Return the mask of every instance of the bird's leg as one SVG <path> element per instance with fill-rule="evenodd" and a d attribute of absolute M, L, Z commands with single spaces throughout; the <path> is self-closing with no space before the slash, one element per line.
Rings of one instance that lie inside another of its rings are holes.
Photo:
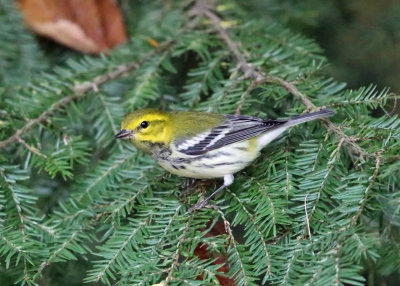
<path fill-rule="evenodd" d="M 196 204 L 189 209 L 189 212 L 193 212 L 202 208 L 207 205 L 210 200 L 222 190 L 232 184 L 234 180 L 234 176 L 230 174 L 224 176 L 224 184 L 215 191 L 208 197 L 200 202 Z"/>
<path fill-rule="evenodd" d="M 196 204 L 189 209 L 189 212 L 193 212 L 202 208 L 207 205 L 210 200 L 218 193 L 226 187 L 226 185 L 224 184 L 215 191 L 208 197 L 200 202 Z"/>

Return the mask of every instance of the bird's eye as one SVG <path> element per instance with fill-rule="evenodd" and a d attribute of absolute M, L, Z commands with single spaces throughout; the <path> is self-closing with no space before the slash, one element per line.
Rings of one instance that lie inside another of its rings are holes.
<path fill-rule="evenodd" d="M 142 121 L 144 122 L 141 122 L 140 126 L 144 129 L 148 127 L 149 123 L 146 121 Z"/>

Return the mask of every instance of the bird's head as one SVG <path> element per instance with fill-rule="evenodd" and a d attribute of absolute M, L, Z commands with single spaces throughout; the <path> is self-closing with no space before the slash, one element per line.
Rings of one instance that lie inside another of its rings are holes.
<path fill-rule="evenodd" d="M 115 138 L 120 139 L 130 139 L 132 143 L 138 146 L 144 143 L 160 143 L 167 144 L 170 139 L 169 125 L 170 117 L 168 113 L 159 110 L 151 109 L 142 109 L 129 113 L 123 120 L 121 126 L 121 130 L 115 136 Z"/>

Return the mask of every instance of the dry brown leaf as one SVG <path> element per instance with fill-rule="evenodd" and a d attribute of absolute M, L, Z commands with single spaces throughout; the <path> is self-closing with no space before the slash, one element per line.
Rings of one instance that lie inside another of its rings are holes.
<path fill-rule="evenodd" d="M 26 22 L 36 33 L 50 38 L 67 46 L 82 52 L 89 53 L 99 53 L 104 52 L 127 40 L 125 29 L 122 16 L 116 1 L 110 0 L 18 0 L 19 6 L 25 17 Z"/>

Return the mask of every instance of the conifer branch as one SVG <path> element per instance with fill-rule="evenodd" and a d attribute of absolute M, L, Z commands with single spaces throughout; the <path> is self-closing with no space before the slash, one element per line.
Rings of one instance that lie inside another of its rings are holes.
<path fill-rule="evenodd" d="M 220 99 L 221 101 L 228 96 L 229 96 L 230 92 L 236 88 L 240 83 L 240 81 L 238 80 L 234 80 L 233 82 L 230 82 L 226 85 L 226 89 L 223 90 L 223 93 Z M 231 80 L 236 79 L 239 71 L 239 69 L 237 68 L 230 74 L 229 79 Z M 209 109 L 209 111 L 214 111 L 218 104 L 216 101 L 214 104 L 210 104 Z M 240 113 L 240 108 L 239 111 Z"/>
<path fill-rule="evenodd" d="M 262 73 L 255 68 L 255 67 L 248 63 L 244 55 L 239 51 L 238 44 L 232 40 L 226 31 L 221 24 L 221 19 L 215 14 L 210 10 L 209 5 L 210 6 L 207 0 L 197 0 L 193 9 L 194 13 L 201 15 L 204 15 L 211 20 L 211 22 L 221 38 L 226 43 L 229 50 L 233 53 L 237 60 L 239 69 L 241 69 L 244 74 L 245 78 L 251 78 L 257 81 L 261 81 L 266 77 Z"/>
<path fill-rule="evenodd" d="M 24 242 L 25 242 L 26 238 L 25 227 L 23 211 L 21 205 L 21 203 L 18 197 L 13 188 L 10 184 L 6 176 L 2 170 L 0 170 L 0 174 L 1 178 L 6 186 L 6 187 L 10 193 L 11 198 L 19 218 L 19 229 L 21 232 L 22 237 Z"/>
<path fill-rule="evenodd" d="M 251 91 L 252 91 L 259 85 L 263 83 L 263 81 L 261 81 L 253 80 L 247 88 L 245 92 L 243 94 L 238 104 L 237 108 L 235 112 L 236 115 L 240 115 L 241 110 L 246 100 L 250 95 Z"/>
<path fill-rule="evenodd" d="M 32 220 L 26 217 L 24 217 L 24 220 L 29 223 L 36 226 L 40 229 L 42 230 L 54 238 L 56 237 L 56 234 L 53 228 L 47 226 Z"/>
<path fill-rule="evenodd" d="M 321 266 L 318 270 L 318 271 L 315 272 L 305 284 L 304 282 L 304 286 L 310 286 L 315 285 L 315 281 L 317 281 L 317 280 L 320 276 L 322 272 L 322 264 L 326 261 L 321 261 Z"/>
<path fill-rule="evenodd" d="M 134 227 L 132 231 L 129 236 L 125 239 L 121 245 L 117 250 L 113 256 L 109 259 L 107 264 L 105 266 L 99 273 L 96 278 L 96 282 L 98 282 L 102 279 L 105 274 L 116 260 L 119 255 L 121 255 L 122 251 L 125 249 L 128 244 L 142 228 L 143 227 L 148 224 L 151 220 L 151 216 L 148 217 L 143 220 L 138 226 Z"/>
<path fill-rule="evenodd" d="M 2 234 L 0 234 L 1 239 L 8 245 L 12 247 L 11 248 L 20 253 L 23 255 L 25 255 L 25 251 L 22 248 L 11 241 Z"/>
<path fill-rule="evenodd" d="M 179 263 L 179 259 L 180 255 L 181 247 L 184 242 L 186 238 L 186 234 L 189 229 L 191 221 L 193 220 L 193 216 L 191 215 L 185 224 L 185 226 L 177 242 L 176 246 L 176 250 L 173 256 L 173 260 L 172 264 L 168 270 L 168 274 L 164 284 L 164 286 L 168 286 L 169 282 L 171 282 L 173 278 L 173 274 L 174 270 L 178 267 Z"/>
<path fill-rule="evenodd" d="M 72 101 L 85 97 L 88 92 L 93 91 L 97 91 L 98 87 L 112 80 L 122 76 L 135 70 L 142 66 L 146 61 L 146 60 L 155 55 L 163 52 L 171 48 L 174 42 L 175 41 L 171 40 L 159 45 L 155 50 L 154 50 L 145 55 L 142 59 L 131 63 L 118 66 L 117 68 L 110 72 L 96 77 L 91 80 L 81 83 L 75 85 L 72 90 L 72 93 L 64 97 L 50 106 L 47 110 L 34 119 L 30 119 L 24 126 L 16 130 L 14 134 L 8 138 L 0 142 L 0 149 L 1 149 L 23 137 L 34 127 L 42 122 L 46 121 L 53 113 L 63 108 Z"/>
<path fill-rule="evenodd" d="M 326 118 L 322 118 L 324 119 L 321 119 L 325 124 L 329 130 L 336 134 L 340 138 L 344 140 L 344 142 L 352 148 L 352 151 L 360 156 L 361 161 L 364 161 L 364 156 L 366 157 L 370 157 L 371 155 L 359 146 L 356 142 L 357 142 L 357 138 L 350 137 L 345 134 L 341 129 L 340 126 L 338 126 L 334 125 L 330 119 Z"/>
<path fill-rule="evenodd" d="M 276 83 L 282 86 L 283 87 L 293 95 L 297 98 L 301 100 L 302 103 L 306 106 L 306 110 L 309 111 L 319 109 L 319 107 L 316 107 L 307 96 L 300 92 L 294 84 L 283 79 L 277 76 L 272 75 L 268 75 L 265 77 L 265 81 L 271 83 Z"/>
<path fill-rule="evenodd" d="M 340 155 L 340 151 L 344 141 L 343 137 L 339 142 L 336 148 L 333 152 L 333 158 L 330 159 L 328 163 L 328 168 L 320 185 L 318 189 L 317 197 L 313 203 L 313 207 L 308 215 L 306 215 L 306 220 L 310 238 L 311 240 L 311 235 L 309 227 L 309 222 L 312 218 L 315 212 L 316 208 L 321 196 L 321 194 L 327 182 L 327 180 L 334 167 L 335 162 L 339 159 Z M 309 195 L 309 193 L 306 194 Z"/>
<path fill-rule="evenodd" d="M 314 164 L 312 168 L 313 171 L 315 171 L 317 167 L 318 160 L 317 160 L 321 153 L 324 147 L 324 146 L 329 138 L 329 133 L 327 133 L 324 139 L 319 145 L 318 151 L 315 156 L 315 159 Z M 343 145 L 343 142 L 342 143 Z"/>
<path fill-rule="evenodd" d="M 112 115 L 108 106 L 102 94 L 97 92 L 97 94 L 103 107 L 106 114 L 107 118 L 110 123 L 111 129 L 112 127 L 113 134 L 117 134 L 118 130 L 119 131 L 117 127 L 115 125 Z M 120 140 L 116 140 L 116 144 L 117 144 L 120 151 L 122 152 L 123 150 L 122 145 Z"/>
<path fill-rule="evenodd" d="M 375 153 L 375 167 L 374 171 L 372 175 L 369 179 L 370 182 L 364 193 L 364 195 L 360 203 L 360 206 L 355 215 L 351 220 L 351 224 L 354 225 L 356 224 L 364 209 L 369 197 L 371 191 L 377 179 L 379 174 L 379 170 L 381 166 L 381 158 L 383 151 L 379 151 Z"/>
<path fill-rule="evenodd" d="M 143 194 L 146 190 L 146 188 L 142 188 L 132 196 L 130 197 L 121 204 L 119 205 L 115 204 L 117 203 L 110 204 L 116 206 L 117 205 L 117 207 L 115 208 L 113 208 L 112 212 L 113 214 L 117 214 L 123 209 L 130 204 L 133 204 L 137 199 L 139 195 Z M 101 215 L 105 215 L 105 213 L 104 213 Z"/>
<path fill-rule="evenodd" d="M 243 285 L 245 286 L 249 285 L 248 281 L 249 281 L 242 259 L 241 259 L 239 251 L 237 247 L 237 243 L 233 235 L 232 229 L 231 228 L 230 223 L 225 216 L 225 215 L 219 208 L 215 209 L 217 210 L 221 217 L 224 223 L 225 231 L 227 232 L 228 236 L 228 243 L 232 248 L 235 252 L 238 260 L 240 260 L 238 262 L 240 265 L 240 269 L 239 269 L 245 279 Z"/>
<path fill-rule="evenodd" d="M 216 273 L 209 270 L 209 269 L 202 267 L 197 266 L 195 265 L 191 265 L 191 268 L 196 269 L 200 272 L 198 273 L 206 273 L 214 278 L 213 281 L 215 284 L 213 285 L 220 285 L 220 284 L 216 276 L 219 275 L 223 274 L 222 273 L 217 271 Z M 159 286 L 163 286 L 165 285 L 161 285 Z"/>
<path fill-rule="evenodd" d="M 335 285 L 339 285 L 341 284 L 340 277 L 340 258 L 339 253 L 341 249 L 341 244 L 337 244 L 337 245 L 334 250 L 335 260 Z"/>
<path fill-rule="evenodd" d="M 292 187 L 291 182 L 291 176 L 289 172 L 289 165 L 288 167 L 289 161 L 289 155 L 290 155 L 288 142 L 288 138 L 287 137 L 286 142 L 285 155 L 285 183 L 285 190 L 287 201 L 289 198 L 289 192 Z"/>
<path fill-rule="evenodd" d="M 49 158 L 48 157 L 40 152 L 37 148 L 34 147 L 29 145 L 28 143 L 19 137 L 17 137 L 17 141 L 23 145 L 31 152 L 45 159 Z"/>
<path fill-rule="evenodd" d="M 276 228 L 277 223 L 276 220 L 276 214 L 275 207 L 267 191 L 266 191 L 264 186 L 260 186 L 263 192 L 263 193 L 268 201 L 270 206 L 271 211 L 272 223 L 275 228 Z"/>
<path fill-rule="evenodd" d="M 163 234 L 163 236 L 160 236 L 159 240 L 154 244 L 156 245 L 155 249 L 157 249 L 160 245 L 162 241 L 165 237 L 171 227 L 173 221 L 175 220 L 179 213 L 180 208 L 181 210 L 182 205 L 179 205 L 176 209 L 175 213 L 173 215 L 164 229 Z"/>
<path fill-rule="evenodd" d="M 285 276 L 284 274 L 283 281 L 278 285 L 286 285 L 290 284 L 289 281 L 290 272 L 292 271 L 292 267 L 294 263 L 298 252 L 302 250 L 300 248 L 301 242 L 304 238 L 304 234 L 302 237 L 298 237 L 297 240 L 297 242 L 294 250 L 292 251 L 291 256 L 289 259 L 289 260 L 285 266 L 286 271 L 285 272 Z"/>
<path fill-rule="evenodd" d="M 276 83 L 280 85 L 301 101 L 306 107 L 307 111 L 319 109 L 319 107 L 315 106 L 307 96 L 300 92 L 294 84 L 279 77 L 274 75 L 266 74 L 253 65 L 248 62 L 244 54 L 239 49 L 239 44 L 233 41 L 226 30 L 221 24 L 221 20 L 215 13 L 210 10 L 207 0 L 197 0 L 193 8 L 194 12 L 200 15 L 203 15 L 210 19 L 213 26 L 218 33 L 220 37 L 226 44 L 228 49 L 232 52 L 235 57 L 239 67 L 242 71 L 244 75 L 244 78 L 249 78 L 261 83 L 263 82 Z M 364 150 L 342 131 L 339 129 L 341 128 L 336 126 L 327 118 L 322 119 L 328 130 L 336 134 L 339 138 L 343 138 L 344 142 L 350 146 L 354 152 L 358 154 L 363 161 L 364 156 L 369 156 L 369 154 Z"/>
<path fill-rule="evenodd" d="M 271 264 L 270 254 L 267 248 L 267 244 L 265 240 L 261 230 L 258 225 L 254 220 L 255 220 L 255 216 L 252 214 L 250 212 L 237 196 L 236 194 L 227 189 L 226 191 L 238 202 L 242 209 L 247 215 L 252 224 L 256 230 L 262 243 L 265 254 L 267 269 L 267 274 L 270 275 L 272 274 L 271 269 L 272 265 Z M 273 220 L 275 220 L 275 216 L 273 215 L 272 214 Z M 272 207 L 273 207 L 272 201 L 271 203 Z M 268 196 L 269 200 L 271 199 Z"/>
<path fill-rule="evenodd" d="M 80 203 L 85 196 L 89 196 L 90 198 L 90 193 L 93 188 L 105 178 L 114 170 L 119 167 L 127 161 L 131 159 L 136 156 L 136 153 L 132 152 L 128 155 L 123 157 L 122 159 L 116 160 L 116 162 L 108 168 L 99 176 L 88 186 L 85 189 L 78 197 L 77 200 Z"/>
<path fill-rule="evenodd" d="M 28 273 L 27 261 L 24 257 L 23 264 L 24 262 L 24 281 L 30 281 L 31 278 L 30 277 Z"/>
<path fill-rule="evenodd" d="M 61 246 L 52 253 L 46 261 L 42 262 L 40 266 L 37 271 L 33 277 L 33 281 L 36 281 L 39 277 L 43 271 L 54 259 L 58 257 L 59 254 L 63 251 L 73 242 L 80 232 L 82 232 L 86 227 L 86 225 L 81 225 L 81 227 L 73 232 L 68 238 L 67 240 L 63 242 Z"/>

